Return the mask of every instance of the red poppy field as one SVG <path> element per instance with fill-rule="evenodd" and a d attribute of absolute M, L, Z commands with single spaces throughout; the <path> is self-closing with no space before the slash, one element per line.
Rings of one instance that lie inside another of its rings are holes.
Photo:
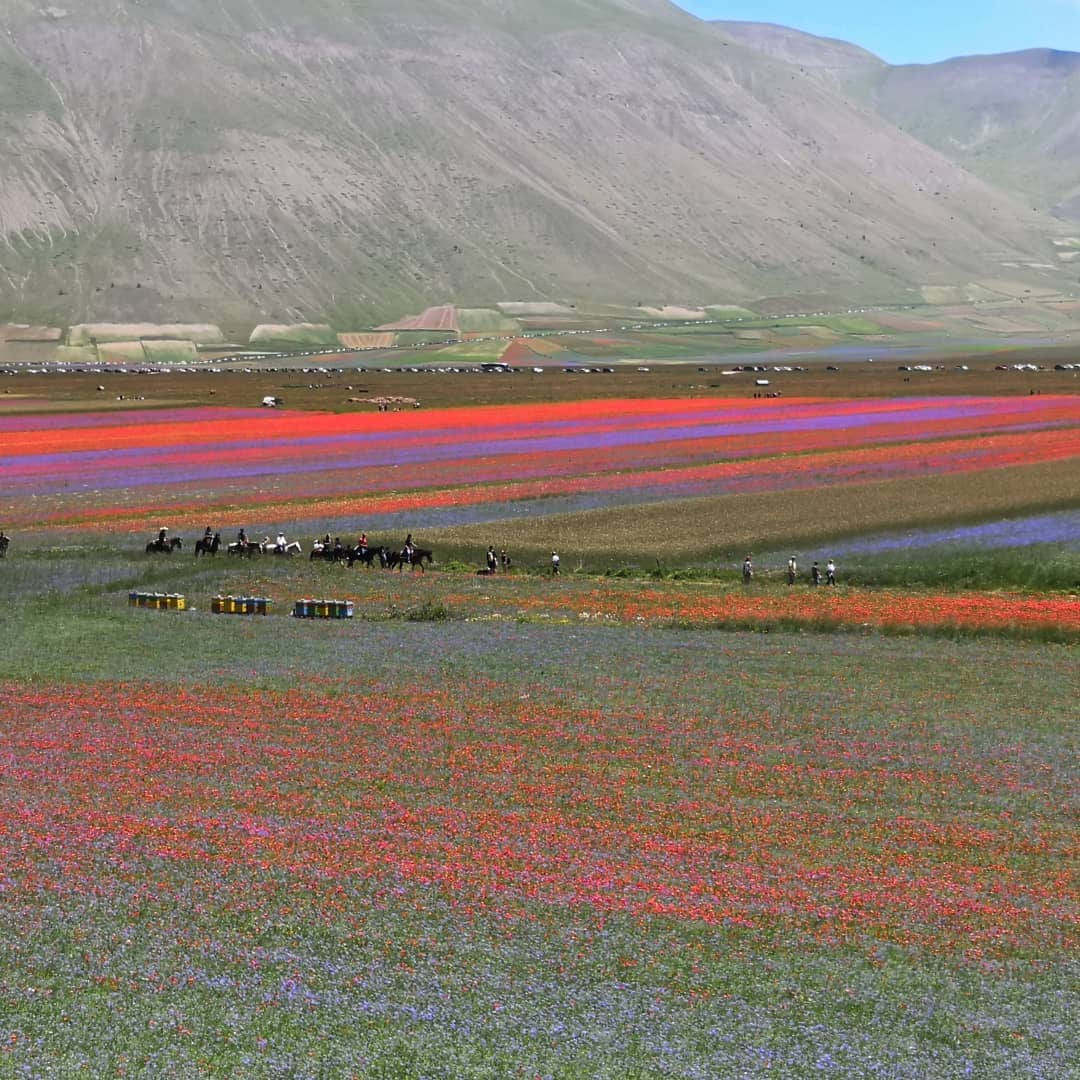
<path fill-rule="evenodd" d="M 811 490 L 930 476 L 986 475 L 1001 468 L 1074 462 L 1080 454 L 1080 398 L 1048 395 L 1025 398 L 958 397 L 885 400 L 648 399 L 451 409 L 433 413 L 339 415 L 216 408 L 143 410 L 122 418 L 98 412 L 0 417 L 0 433 L 5 443 L 3 515 L 11 527 L 146 529 L 148 519 L 166 515 L 174 527 L 200 528 L 209 517 L 222 527 L 262 520 L 288 521 L 365 516 L 376 522 L 388 515 L 457 509 L 455 524 L 513 514 L 516 505 L 559 497 L 582 506 L 622 505 L 694 497 Z"/>
<path fill-rule="evenodd" d="M 1012 550 L 1070 524 L 1080 415 L 1076 398 L 1041 396 L 905 402 L 661 400 L 353 416 L 209 409 L 3 417 L 2 520 L 13 541 L 0 566 L 0 852 L 0 1075 L 444 1078 L 641 1078 L 1067 1076 L 1079 1057 L 1077 792 L 1080 602 L 1070 588 L 863 587 L 846 579 L 816 588 L 763 561 L 749 584 L 722 570 L 699 579 L 606 578 L 579 567 L 571 544 L 559 576 L 523 557 L 493 577 L 477 576 L 454 529 L 513 527 L 539 537 L 621 513 L 640 528 L 648 504 L 677 532 L 686 506 L 781 506 L 790 517 L 840 494 L 863 515 L 916 480 L 924 500 L 981 485 L 1007 502 L 1038 476 L 1055 485 L 1045 519 L 1019 516 Z M 199 532 L 205 526 L 369 529 L 378 542 L 434 536 L 438 560 L 424 575 L 289 559 L 144 555 L 141 544 L 158 525 Z M 300 596 L 351 598 L 354 620 L 289 619 Z M 209 600 L 222 593 L 270 598 L 269 616 L 215 615 Z M 131 591 L 185 594 L 186 611 L 129 607 Z M 1039 540 L 1067 560 L 1074 542 Z"/>

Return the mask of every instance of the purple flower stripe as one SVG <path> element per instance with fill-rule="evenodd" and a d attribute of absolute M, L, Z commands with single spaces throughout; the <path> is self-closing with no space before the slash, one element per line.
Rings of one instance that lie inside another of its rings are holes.
<path fill-rule="evenodd" d="M 432 441 L 432 434 L 420 437 L 370 433 L 240 441 L 202 451 L 186 447 L 131 448 L 63 454 L 28 455 L 0 466 L 0 475 L 9 491 L 32 490 L 41 493 L 64 490 L 74 482 L 101 489 L 156 483 L 165 484 L 303 473 L 318 469 L 400 466 L 525 454 L 594 453 L 628 446 L 744 436 L 885 426 L 872 441 L 883 443 L 934 439 L 939 433 L 932 430 L 911 431 L 911 417 L 837 415 L 747 424 L 696 424 L 691 428 L 648 427 L 644 429 L 622 427 L 557 436 L 533 437 L 525 433 L 516 438 L 488 439 L 481 442 Z M 786 448 L 778 445 L 739 449 L 716 447 L 715 456 L 728 459 L 760 456 Z M 925 409 L 921 419 L 954 419 L 955 409 Z M 1034 423 L 1002 426 L 1001 431 L 1037 430 L 1062 425 Z M 44 477 L 54 482 L 42 488 Z"/>
<path fill-rule="evenodd" d="M 903 534 L 889 533 L 831 545 L 830 549 L 838 555 L 869 554 L 907 548 L 921 548 L 935 546 L 973 546 L 993 549 L 1045 544 L 1080 545 L 1080 509 L 943 529 L 917 530 Z"/>

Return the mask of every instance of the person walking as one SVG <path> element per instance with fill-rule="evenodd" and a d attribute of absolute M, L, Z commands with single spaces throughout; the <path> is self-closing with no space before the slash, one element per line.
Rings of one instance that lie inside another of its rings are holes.
<path fill-rule="evenodd" d="M 789 585 L 795 585 L 797 574 L 797 560 L 794 554 L 789 557 L 787 564 L 787 580 Z"/>
<path fill-rule="evenodd" d="M 748 583 L 752 581 L 753 577 L 753 573 L 752 558 L 749 552 L 745 557 L 743 562 L 742 573 L 744 583 Z"/>
<path fill-rule="evenodd" d="M 821 585 L 821 571 L 818 562 L 814 561 L 811 570 L 811 582 L 814 587 Z"/>
<path fill-rule="evenodd" d="M 826 584 L 832 586 L 836 586 L 836 568 L 834 560 L 831 557 L 826 564 Z"/>
<path fill-rule="evenodd" d="M 557 551 L 552 551 L 551 559 L 552 575 L 559 575 L 560 571 L 560 558 Z"/>

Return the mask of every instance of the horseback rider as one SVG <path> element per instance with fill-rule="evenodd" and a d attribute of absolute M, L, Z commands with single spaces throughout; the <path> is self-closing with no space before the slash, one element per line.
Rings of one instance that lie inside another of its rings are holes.
<path fill-rule="evenodd" d="M 402 554 L 402 559 L 406 562 L 411 565 L 413 560 L 414 548 L 413 536 L 410 532 L 405 539 Z"/>
<path fill-rule="evenodd" d="M 241 547 L 247 547 L 248 542 L 245 530 L 242 526 L 238 531 L 237 542 Z"/>
<path fill-rule="evenodd" d="M 287 546 L 287 542 L 286 537 L 283 531 L 281 529 L 277 534 L 275 546 L 278 553 L 284 554 Z"/>
<path fill-rule="evenodd" d="M 358 540 L 357 546 L 361 552 L 366 552 L 368 545 L 368 540 L 366 532 L 362 532 Z"/>

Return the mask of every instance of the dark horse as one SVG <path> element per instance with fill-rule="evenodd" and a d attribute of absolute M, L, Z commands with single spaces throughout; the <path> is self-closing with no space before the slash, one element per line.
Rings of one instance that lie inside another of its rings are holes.
<path fill-rule="evenodd" d="M 146 554 L 159 553 L 172 553 L 173 551 L 182 549 L 182 539 L 179 537 L 168 539 L 157 538 L 147 543 L 145 550 Z"/>
<path fill-rule="evenodd" d="M 309 557 L 309 561 L 321 560 L 332 562 L 342 562 L 349 558 L 350 549 L 340 544 L 329 545 L 321 544 L 313 547 Z"/>
<path fill-rule="evenodd" d="M 262 545 L 257 541 L 233 541 L 228 544 L 226 550 L 229 555 L 249 556 L 262 554 Z"/>
<path fill-rule="evenodd" d="M 215 533 L 212 538 L 203 537 L 196 542 L 194 550 L 196 556 L 203 555 L 216 555 L 219 549 L 221 541 L 220 533 Z"/>
<path fill-rule="evenodd" d="M 373 565 L 374 561 L 378 559 L 380 566 L 384 568 L 387 566 L 388 554 L 385 547 L 369 547 L 363 548 L 348 548 L 346 552 L 347 564 L 351 567 L 355 561 L 361 561 L 370 569 Z"/>
<path fill-rule="evenodd" d="M 424 563 L 425 559 L 429 564 L 434 563 L 433 552 L 429 549 L 414 547 L 410 558 L 405 552 L 390 552 L 387 558 L 387 566 L 392 569 L 396 567 L 401 572 L 406 564 L 412 569 L 418 568 L 425 573 Z"/>

